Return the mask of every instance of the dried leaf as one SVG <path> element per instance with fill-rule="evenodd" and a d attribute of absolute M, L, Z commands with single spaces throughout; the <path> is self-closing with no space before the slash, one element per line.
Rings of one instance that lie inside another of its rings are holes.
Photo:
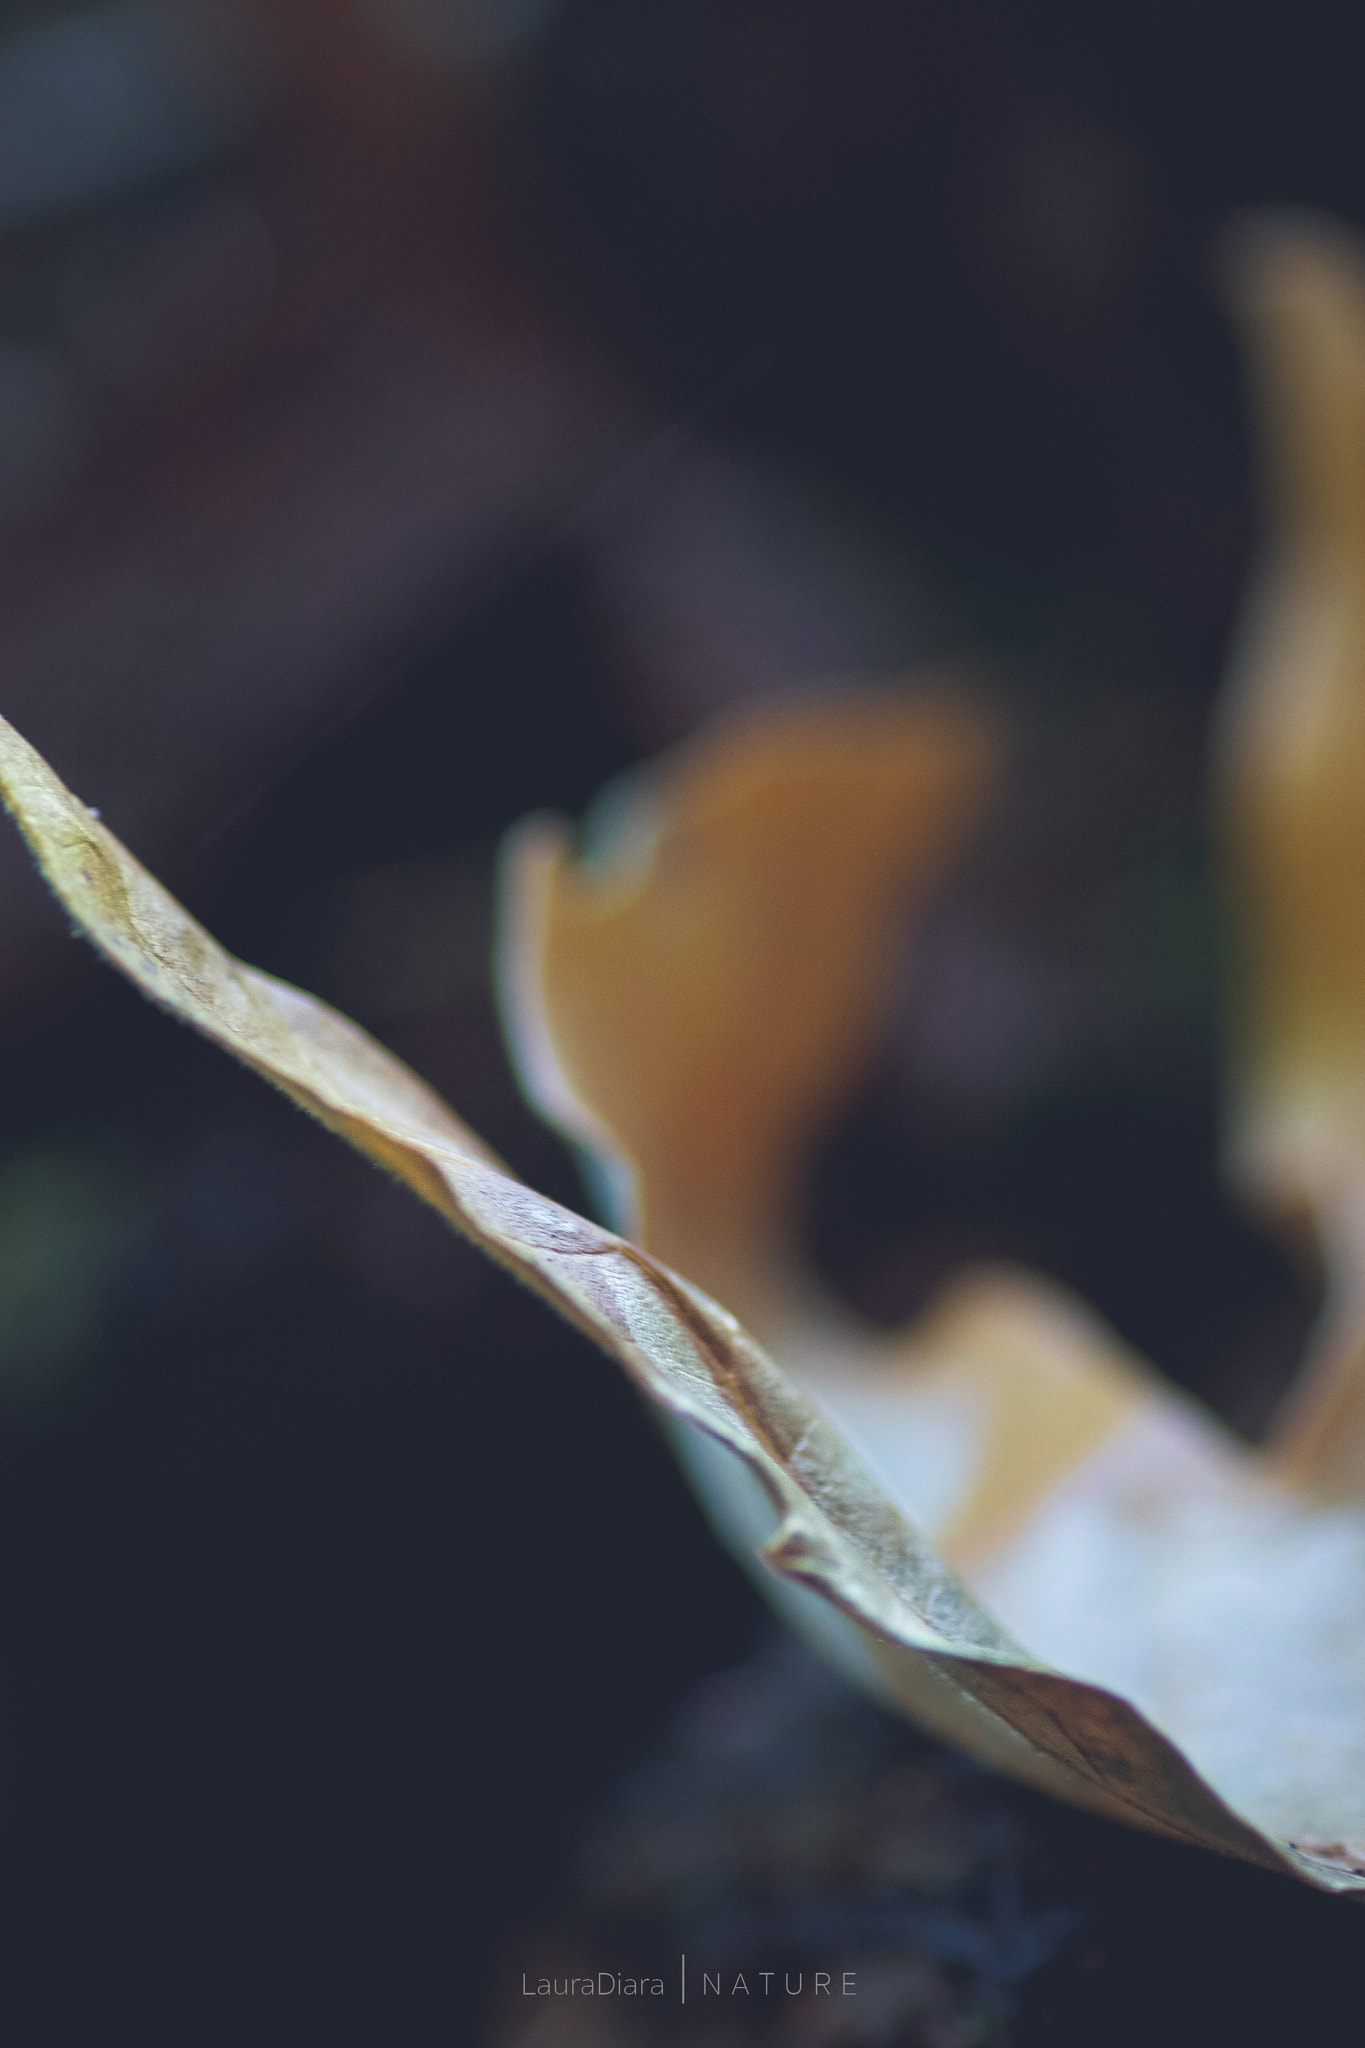
<path fill-rule="evenodd" d="M 64 905 L 104 954 L 150 996 L 286 1090 L 297 1102 L 406 1180 L 468 1236 L 590 1334 L 748 1495 L 748 1513 L 764 1522 L 763 1558 L 796 1595 L 826 1613 L 846 1655 L 884 1695 L 925 1725 L 1019 1778 L 1118 1819 L 1297 1874 L 1330 1890 L 1357 1886 L 1353 1872 L 1275 1842 L 1229 1809 L 1162 1735 L 1121 1698 L 1057 1674 L 1026 1653 L 983 1611 L 823 1419 L 721 1307 L 657 1260 L 519 1184 L 420 1081 L 362 1032 L 313 999 L 233 960 L 180 908 L 12 729 L 0 723 L 0 788 Z"/>
<path fill-rule="evenodd" d="M 1226 727 L 1222 808 L 1249 941 L 1234 1165 L 1263 1200 L 1308 1214 L 1329 1258 L 1334 1290 L 1306 1393 L 1290 1406 L 1276 1471 L 1175 1395 L 1062 1291 L 1020 1274 L 970 1274 L 902 1340 L 874 1341 L 822 1304 L 791 1254 L 791 1200 L 802 1151 L 848 1089 L 877 1033 L 892 928 L 930 885 L 981 807 L 993 748 L 986 725 L 948 701 L 862 702 L 765 717 L 692 749 L 614 805 L 615 841 L 585 866 L 552 824 L 527 827 L 511 861 L 505 975 L 525 1074 L 546 1110 L 593 1151 L 628 1225 L 650 1248 L 733 1300 L 772 1341 L 814 1407 L 715 1303 L 654 1258 L 525 1190 L 415 1078 L 341 1017 L 224 956 L 11 733 L 0 748 L 8 797 L 66 905 L 124 972 L 392 1170 L 604 1345 L 671 1416 L 680 1450 L 725 1532 L 771 1565 L 778 1603 L 846 1665 L 918 1720 L 1007 1771 L 1101 1812 L 1346 1890 L 1365 1884 L 1365 1516 L 1295 1495 L 1283 1473 L 1358 1493 L 1365 1456 L 1359 1033 L 1365 957 L 1353 912 L 1365 860 L 1356 791 L 1365 738 L 1365 678 L 1357 685 L 1365 485 L 1365 271 L 1343 238 L 1299 225 L 1263 233 L 1243 251 L 1242 276 L 1277 460 L 1278 541 L 1263 575 Z M 917 1530 L 916 1520 L 1002 1617 L 1070 1676 L 1015 1644 Z"/>

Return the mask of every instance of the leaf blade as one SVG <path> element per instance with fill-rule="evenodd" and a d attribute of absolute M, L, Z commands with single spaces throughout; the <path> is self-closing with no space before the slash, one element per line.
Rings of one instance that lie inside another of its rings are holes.
<path fill-rule="evenodd" d="M 1052 1793 L 1129 1823 L 1305 1878 L 1322 1889 L 1365 1889 L 1365 1880 L 1276 1843 L 1232 1812 L 1137 1710 L 1107 1693 L 1048 1671 L 1007 1639 L 808 1403 L 722 1307 L 649 1255 L 522 1185 L 430 1089 L 365 1033 L 320 1002 L 229 956 L 70 792 L 29 744 L 0 719 L 0 791 L 61 903 L 104 956 L 148 996 L 288 1093 L 299 1105 L 401 1177 L 469 1238 L 602 1345 L 649 1397 L 743 1462 L 764 1490 L 776 1527 L 764 1553 L 775 1571 L 817 1592 L 851 1622 L 897 1704 L 963 1747 Z"/>

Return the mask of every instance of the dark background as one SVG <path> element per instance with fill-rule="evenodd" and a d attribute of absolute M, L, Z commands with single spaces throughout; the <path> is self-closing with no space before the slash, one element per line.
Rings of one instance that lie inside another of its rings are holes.
<path fill-rule="evenodd" d="M 230 946 L 346 1006 L 414 1063 L 529 1180 L 581 1207 L 574 1164 L 520 1104 L 502 1052 L 486 969 L 495 842 L 528 809 L 581 810 L 603 782 L 733 700 L 806 681 L 965 659 L 989 676 L 1015 741 L 998 812 L 921 933 L 883 1062 L 811 1168 L 809 1244 L 830 1280 L 875 1320 L 898 1322 L 961 1257 L 1003 1251 L 1067 1279 L 1169 1372 L 1254 1435 L 1295 1362 L 1314 1286 L 1230 1204 L 1217 1177 L 1217 1068 L 1226 947 L 1204 829 L 1205 733 L 1256 531 L 1249 421 L 1217 287 L 1220 238 L 1247 206 L 1304 205 L 1360 221 L 1365 185 L 1349 27 L 1340 8 L 926 6 L 853 0 L 569 0 L 561 7 L 136 6 L 76 17 L 11 6 L 0 29 L 0 706 Z M 535 1956 L 620 1937 L 666 1954 L 698 1903 L 586 1899 L 574 1844 L 652 1752 L 689 1813 L 742 1795 L 688 1775 L 689 1688 L 721 1669 L 764 1670 L 762 1603 L 709 1537 L 662 1444 L 613 1368 L 371 1170 L 97 969 L 8 847 L 0 868 L 0 2034 L 17 2043 L 512 2043 L 505 1988 Z M 939 1987 L 848 2040 L 1311 2040 L 1354 2004 L 1364 1932 L 1353 1909 L 1073 1817 L 970 1773 L 817 1686 L 851 1757 L 849 1782 L 772 1738 L 771 1811 L 867 1798 L 893 1766 L 936 1772 L 938 1825 L 977 1844 L 963 1869 L 898 1885 L 993 1927 L 990 1885 L 1006 1864 L 1039 1932 L 1031 1963 L 999 1967 L 924 1924 L 903 1937 Z M 810 1895 L 867 1900 L 869 1879 L 814 1857 Z M 767 1878 L 696 1880 L 758 1915 Z M 962 1005 L 997 1020 L 963 1050 Z M 835 1916 L 820 1939 L 868 1943 Z"/>

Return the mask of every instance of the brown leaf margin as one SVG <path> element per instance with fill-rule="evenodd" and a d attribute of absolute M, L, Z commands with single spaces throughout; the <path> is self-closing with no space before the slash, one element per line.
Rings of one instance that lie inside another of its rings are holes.
<path fill-rule="evenodd" d="M 1168 1740 L 1121 1698 L 1047 1668 L 1011 1641 L 870 1477 L 839 1437 L 723 1308 L 654 1258 L 521 1184 L 427 1086 L 358 1027 L 317 1000 L 230 957 L 66 788 L 34 748 L 0 718 L 0 791 L 56 894 L 83 934 L 147 996 L 284 1090 L 298 1105 L 404 1181 L 460 1232 L 588 1335 L 710 1456 L 718 1445 L 753 1476 L 773 1527 L 758 1551 L 779 1577 L 822 1598 L 840 1619 L 845 1661 L 856 1659 L 886 1700 L 934 1733 L 1017 1779 L 1114 1820 L 1295 1876 L 1324 1891 L 1365 1892 L 1365 1875 L 1267 1836 L 1227 1807 Z"/>

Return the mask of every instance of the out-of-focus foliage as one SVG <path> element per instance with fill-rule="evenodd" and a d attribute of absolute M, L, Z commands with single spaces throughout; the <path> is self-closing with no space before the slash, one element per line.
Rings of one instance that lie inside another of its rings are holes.
<path fill-rule="evenodd" d="M 0 9 L 4 193 L 27 191 L 0 234 L 0 707 L 234 951 L 355 1014 L 441 1090 L 533 1185 L 584 1207 L 571 1158 L 520 1102 L 498 1035 L 485 956 L 494 841 L 530 809 L 579 814 L 596 787 L 720 709 L 810 681 L 990 656 L 1014 738 L 982 835 L 943 878 L 898 965 L 877 1064 L 805 1168 L 805 1249 L 840 1297 L 891 1330 L 967 1263 L 1004 1257 L 1057 1277 L 1234 1427 L 1259 1435 L 1303 1345 L 1320 1271 L 1257 1229 L 1215 1169 L 1219 911 L 1201 819 L 1207 710 L 1254 535 L 1243 396 L 1208 254 L 1230 211 L 1271 199 L 1360 216 L 1350 17 L 1321 5 L 1284 19 L 1205 0 L 1130 15 L 1051 0 L 563 0 L 551 7 L 479 0 L 155 0 L 147 7 L 13 0 Z M 145 2039 L 418 2035 L 479 1988 L 565 1817 L 651 1733 L 671 1691 L 745 1651 L 756 1596 L 707 1534 L 628 1387 L 393 1183 L 131 999 L 68 935 L 14 837 L 0 836 L 3 1161 L 77 1160 L 152 1223 L 84 1295 L 85 1336 L 0 1410 L 0 1878 L 8 1937 L 1 2031 L 56 2040 L 131 2025 Z M 1313 1931 L 1349 1961 L 1351 1909 L 1094 1822 L 1104 1874 L 1168 1873 L 1131 1893 L 1122 1924 L 1157 1957 L 1180 1956 L 1178 1896 L 1256 2015 L 1301 1985 Z M 1196 2029 L 1185 1989 L 1144 2027 L 1119 1969 L 1082 2040 Z M 525 1496 L 578 1542 L 545 1601 L 534 1516 L 503 1513 Z M 1080 1818 L 1048 1803 L 1025 1887 Z M 35 1206 L 66 1256 L 101 1261 L 52 1200 Z M 73 1271 L 20 1235 L 54 1310 Z M 531 1715 L 547 1659 L 561 1675 L 552 1734 Z M 538 1628 L 518 1634 L 504 1592 L 530 1582 Z M 494 1583 L 464 1569 L 494 1530 L 505 1560 Z"/>
<path fill-rule="evenodd" d="M 1222 723 L 1223 824 L 1244 939 L 1236 1029 L 1240 1067 L 1231 1141 L 1233 1171 L 1255 1200 L 1301 1231 L 1306 1222 L 1330 1276 L 1329 1304 L 1311 1359 L 1275 1430 L 1279 1460 L 1300 1482 L 1357 1499 L 1365 1484 L 1365 803 L 1365 254 L 1356 238 L 1330 223 L 1289 219 L 1249 227 L 1236 247 L 1233 283 L 1247 337 L 1264 440 L 1268 531 Z"/>
<path fill-rule="evenodd" d="M 89 1361 L 98 1343 L 104 1292 L 144 1234 L 147 1220 L 135 1180 L 115 1162 L 70 1145 L 14 1152 L 0 1164 L 0 1408 L 44 1408 L 59 1400 L 68 1380 Z"/>

